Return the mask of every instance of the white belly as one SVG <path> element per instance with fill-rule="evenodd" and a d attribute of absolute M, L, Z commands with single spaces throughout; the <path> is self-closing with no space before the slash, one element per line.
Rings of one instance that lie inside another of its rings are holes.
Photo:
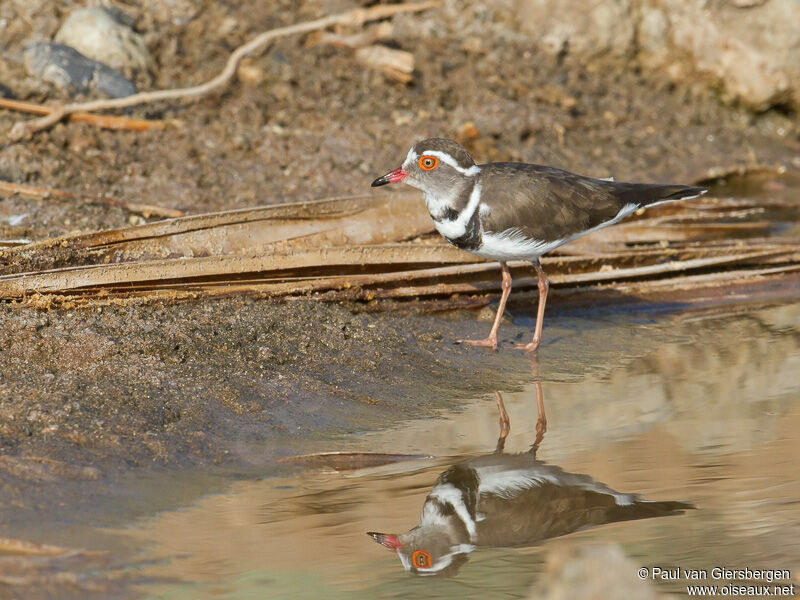
<path fill-rule="evenodd" d="M 545 242 L 526 237 L 518 230 L 511 229 L 501 233 L 484 232 L 482 236 L 482 245 L 471 252 L 484 258 L 500 261 L 515 260 L 533 261 L 543 254 L 563 244 L 566 240 L 558 240 L 554 242 Z"/>

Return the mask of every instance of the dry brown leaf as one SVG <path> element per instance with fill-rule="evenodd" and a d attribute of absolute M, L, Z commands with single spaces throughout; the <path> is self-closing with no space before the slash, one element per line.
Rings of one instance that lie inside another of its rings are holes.
<path fill-rule="evenodd" d="M 433 226 L 417 192 L 403 192 L 271 206 L 187 217 L 134 227 L 58 238 L 0 252 L 6 274 L 0 277 L 0 298 L 21 300 L 46 309 L 56 294 L 65 301 L 140 298 L 172 299 L 252 293 L 276 297 L 309 294 L 325 299 L 448 298 L 454 294 L 485 294 L 499 289 L 498 266 L 448 245 L 437 236 L 428 238 Z M 566 245 L 542 260 L 555 288 L 596 286 L 632 289 L 627 282 L 673 281 L 718 272 L 713 285 L 736 285 L 734 278 L 748 273 L 770 285 L 800 264 L 800 240 L 769 236 L 773 219 L 761 219 L 767 210 L 785 220 L 797 219 L 797 207 L 779 201 L 704 199 L 669 206 Z M 528 264 L 511 262 L 517 291 L 535 288 L 536 281 Z M 696 285 L 705 286 L 712 280 L 700 278 Z"/>
<path fill-rule="evenodd" d="M 0 537 L 0 553 L 7 554 L 34 556 L 50 556 L 66 554 L 75 551 L 69 548 L 37 543 L 20 539 L 4 537 Z"/>
<path fill-rule="evenodd" d="M 301 465 L 306 467 L 330 469 L 338 471 L 353 470 L 374 467 L 401 461 L 422 459 L 431 457 L 417 455 L 353 452 L 343 452 L 333 451 L 287 457 L 280 460 L 280 462 Z"/>

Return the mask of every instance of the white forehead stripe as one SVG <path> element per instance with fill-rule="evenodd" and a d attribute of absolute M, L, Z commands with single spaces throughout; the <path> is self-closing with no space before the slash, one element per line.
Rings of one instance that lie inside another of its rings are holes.
<path fill-rule="evenodd" d="M 445 152 L 439 151 L 426 151 L 423 156 L 432 156 L 437 158 L 444 163 L 455 169 L 460 173 L 469 176 L 473 176 L 477 174 L 481 171 L 480 167 L 474 165 L 466 169 L 460 166 L 456 160 L 452 156 Z M 412 146 L 403 165 L 409 165 L 417 162 L 420 155 L 416 153 Z"/>
<path fill-rule="evenodd" d="M 405 166 L 416 162 L 418 158 L 418 156 L 413 147 L 409 150 L 409 151 L 405 160 L 403 164 Z"/>

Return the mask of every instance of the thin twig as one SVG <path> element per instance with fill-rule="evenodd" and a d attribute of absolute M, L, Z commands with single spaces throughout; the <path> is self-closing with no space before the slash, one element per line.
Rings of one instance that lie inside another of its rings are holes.
<path fill-rule="evenodd" d="M 65 116 L 70 121 L 87 123 L 105 129 L 139 131 L 146 131 L 152 129 L 163 129 L 168 125 L 168 121 L 160 120 L 139 119 L 121 116 L 101 115 L 83 112 L 75 112 Z M 0 108 L 39 115 L 51 115 L 55 109 L 53 107 L 31 102 L 0 98 Z"/>
<path fill-rule="evenodd" d="M 140 214 L 145 217 L 151 217 L 174 218 L 183 216 L 183 212 L 179 210 L 144 204 L 130 203 L 105 197 L 89 198 L 83 198 L 66 191 L 53 189 L 43 188 L 22 184 L 0 181 L 0 194 L 17 195 L 30 198 L 43 199 L 53 198 L 65 200 L 80 200 L 92 204 L 99 204 L 120 207 L 133 213 Z"/>
<path fill-rule="evenodd" d="M 142 104 L 160 101 L 202 97 L 227 85 L 234 75 L 241 59 L 277 38 L 314 31 L 333 25 L 361 25 L 367 22 L 382 19 L 400 13 L 417 12 L 438 6 L 440 0 L 421 1 L 389 5 L 379 5 L 363 9 L 358 9 L 263 32 L 235 50 L 229 57 L 223 70 L 214 78 L 200 85 L 184 88 L 143 92 L 122 98 L 97 100 L 83 103 L 77 103 L 54 107 L 50 114 L 32 121 L 15 123 L 8 135 L 12 142 L 29 137 L 34 133 L 52 126 L 68 115 L 76 113 L 125 108 Z"/>

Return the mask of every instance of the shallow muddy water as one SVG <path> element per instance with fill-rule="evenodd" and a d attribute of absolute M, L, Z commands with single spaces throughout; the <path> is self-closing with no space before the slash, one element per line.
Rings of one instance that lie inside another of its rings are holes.
<path fill-rule="evenodd" d="M 465 548 L 451 577 L 416 577 L 407 573 L 395 554 L 375 543 L 365 532 L 403 533 L 418 524 L 424 501 L 441 474 L 454 465 L 494 453 L 499 437 L 498 409 L 493 395 L 464 399 L 462 406 L 435 419 L 411 420 L 382 431 L 341 438 L 329 450 L 410 455 L 401 460 L 356 469 L 366 458 L 302 460 L 278 466 L 274 472 L 231 482 L 222 492 L 200 497 L 187 505 L 104 532 L 121 546 L 138 549 L 137 592 L 149 598 L 417 598 L 526 598 L 548 577 L 548 554 L 565 545 L 616 543 L 631 560 L 630 569 L 659 566 L 709 570 L 715 567 L 789 569 L 795 578 L 800 547 L 800 491 L 796 454 L 800 432 L 800 303 L 729 313 L 607 313 L 579 322 L 566 316 L 549 321 L 551 341 L 532 365 L 530 385 L 509 391 L 500 372 L 496 382 L 511 420 L 504 455 L 527 452 L 536 437 L 536 370 L 540 374 L 548 427 L 537 453 L 539 473 L 586 474 L 619 492 L 640 494 L 645 500 L 684 501 L 697 507 L 684 513 L 605 524 L 611 513 L 596 512 L 584 522 L 573 502 L 537 500 L 502 517 L 506 522 L 549 511 L 553 520 L 572 518 L 579 532 L 551 540 L 543 528 L 537 540 L 510 546 Z M 658 590 L 683 595 L 687 581 L 655 582 Z"/>

